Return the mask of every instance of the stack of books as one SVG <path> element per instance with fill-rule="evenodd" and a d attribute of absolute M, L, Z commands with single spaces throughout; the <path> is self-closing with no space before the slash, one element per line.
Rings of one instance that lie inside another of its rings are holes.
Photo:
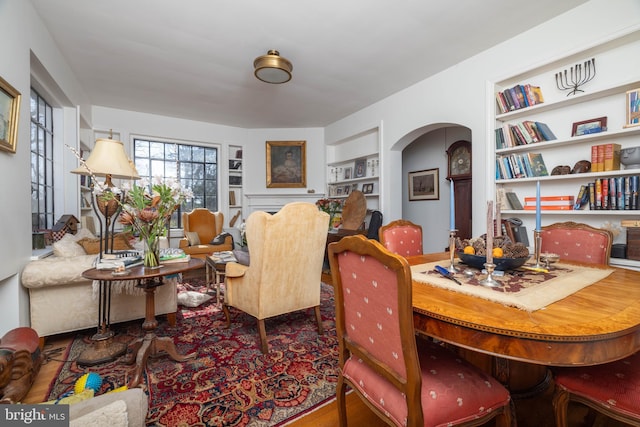
<path fill-rule="evenodd" d="M 164 248 L 159 250 L 160 263 L 163 264 L 175 263 L 188 262 L 192 258 L 181 249 L 175 248 Z"/>
<path fill-rule="evenodd" d="M 540 206 L 541 210 L 574 210 L 575 200 L 574 196 L 545 196 L 540 198 Z M 536 197 L 525 197 L 525 203 L 524 210 L 535 210 L 537 205 Z"/>
<path fill-rule="evenodd" d="M 608 144 L 593 145 L 591 148 L 591 172 L 596 172 L 620 170 L 620 165 L 621 145 L 616 143 L 606 143 Z"/>

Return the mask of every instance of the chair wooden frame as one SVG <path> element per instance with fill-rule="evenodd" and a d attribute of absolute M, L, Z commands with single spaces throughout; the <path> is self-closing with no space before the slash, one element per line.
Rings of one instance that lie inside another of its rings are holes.
<path fill-rule="evenodd" d="M 598 412 L 603 415 L 630 425 L 636 427 L 640 427 L 640 419 L 636 418 L 631 418 L 614 410 L 615 406 L 605 406 L 588 398 L 575 394 L 562 387 L 556 386 L 552 402 L 554 409 L 554 413 L 557 427 L 568 427 L 567 417 L 569 402 L 572 401 L 580 403 Z"/>
<path fill-rule="evenodd" d="M 340 369 L 336 392 L 339 416 L 339 425 L 343 427 L 347 426 L 346 400 L 345 399 L 346 388 L 348 384 L 372 411 L 389 425 L 395 425 L 384 413 L 369 401 L 348 378 L 343 375 L 343 369 L 347 360 L 352 356 L 363 360 L 365 364 L 395 387 L 405 396 L 408 413 L 407 427 L 424 426 L 422 403 L 422 375 L 413 323 L 412 286 L 411 270 L 406 259 L 387 250 L 378 241 L 366 239 L 362 234 L 344 238 L 329 245 L 329 259 L 335 291 L 336 315 L 336 327 L 339 344 L 339 359 Z M 362 256 L 372 256 L 397 276 L 397 311 L 400 324 L 400 338 L 406 375 L 401 376 L 385 364 L 376 359 L 367 349 L 350 339 L 345 323 L 343 284 L 339 266 L 339 257 L 345 250 Z M 488 413 L 484 416 L 459 425 L 472 426 L 481 425 L 497 416 L 497 426 L 506 427 L 511 425 L 512 407 L 506 406 Z"/>
<path fill-rule="evenodd" d="M 541 228 L 543 232 L 557 229 L 570 230 L 579 230 L 586 231 L 603 236 L 606 240 L 605 256 L 605 260 L 604 264 L 608 264 L 610 257 L 613 238 L 613 234 L 609 230 L 593 227 L 587 224 L 569 221 L 550 224 Z M 543 252 L 544 250 L 544 233 L 543 235 Z"/>

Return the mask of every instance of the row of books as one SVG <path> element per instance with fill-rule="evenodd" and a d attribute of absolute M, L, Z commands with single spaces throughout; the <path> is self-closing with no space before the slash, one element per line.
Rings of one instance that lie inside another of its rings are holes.
<path fill-rule="evenodd" d="M 553 140 L 557 139 L 555 135 L 551 130 L 547 124 L 540 122 L 527 120 L 513 125 L 506 123 L 500 128 L 495 129 L 496 149 L 512 147 L 545 141 Z"/>
<path fill-rule="evenodd" d="M 496 179 L 510 179 L 531 177 L 548 176 L 548 172 L 541 153 L 525 153 L 519 154 L 515 153 L 510 155 L 498 156 L 496 159 Z"/>
<path fill-rule="evenodd" d="M 640 179 L 639 175 L 632 176 L 608 178 L 597 179 L 593 182 L 581 186 L 573 209 L 584 209 L 587 207 L 591 210 L 640 210 L 640 205 L 638 199 L 638 190 Z"/>
<path fill-rule="evenodd" d="M 614 143 L 608 143 L 606 144 L 595 145 L 591 146 L 591 172 L 600 172 L 605 171 L 620 170 L 621 145 Z"/>
<path fill-rule="evenodd" d="M 496 92 L 496 101 L 498 110 L 500 113 L 504 113 L 531 106 L 538 104 L 543 103 L 544 99 L 541 90 L 539 86 L 535 86 L 528 84 L 523 85 L 518 85 L 500 92 Z"/>
<path fill-rule="evenodd" d="M 546 196 L 540 197 L 540 210 L 574 210 L 575 200 L 574 196 L 564 195 L 559 196 Z M 538 201 L 536 197 L 525 197 L 525 203 L 524 210 L 533 210 L 537 209 Z"/>

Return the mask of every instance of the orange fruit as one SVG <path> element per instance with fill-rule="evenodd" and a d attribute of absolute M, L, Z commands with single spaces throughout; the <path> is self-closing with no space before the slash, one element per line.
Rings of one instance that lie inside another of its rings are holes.
<path fill-rule="evenodd" d="M 471 254 L 471 255 L 475 254 L 475 250 L 473 246 L 466 246 L 463 251 L 465 255 L 466 254 Z"/>
<path fill-rule="evenodd" d="M 493 248 L 492 255 L 493 253 L 493 257 L 498 258 L 499 258 L 503 257 L 504 253 L 502 248 L 496 247 L 497 248 Z"/>

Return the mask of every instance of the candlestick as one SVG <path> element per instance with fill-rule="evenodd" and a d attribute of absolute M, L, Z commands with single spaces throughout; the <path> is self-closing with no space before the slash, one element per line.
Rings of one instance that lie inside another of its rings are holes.
<path fill-rule="evenodd" d="M 455 224 L 455 204 L 454 187 L 454 183 L 453 179 L 451 179 L 450 192 L 450 230 L 454 230 L 456 229 Z"/>
<path fill-rule="evenodd" d="M 450 264 L 448 270 L 449 272 L 454 273 L 459 272 L 458 268 L 456 268 L 454 263 L 455 249 L 455 237 L 457 230 L 453 229 L 451 229 L 449 235 L 449 244 L 450 260 Z"/>
<path fill-rule="evenodd" d="M 537 181 L 536 188 L 536 230 L 539 231 L 541 230 L 541 211 L 540 190 L 540 181 Z"/>
<path fill-rule="evenodd" d="M 501 208 L 500 203 L 496 203 L 496 215 L 495 219 L 496 229 L 496 236 L 498 237 L 502 236 L 501 214 Z"/>
<path fill-rule="evenodd" d="M 486 263 L 493 264 L 493 254 L 492 256 L 493 248 L 493 229 L 494 225 L 493 218 L 493 201 L 487 201 L 487 220 L 486 243 Z"/>

